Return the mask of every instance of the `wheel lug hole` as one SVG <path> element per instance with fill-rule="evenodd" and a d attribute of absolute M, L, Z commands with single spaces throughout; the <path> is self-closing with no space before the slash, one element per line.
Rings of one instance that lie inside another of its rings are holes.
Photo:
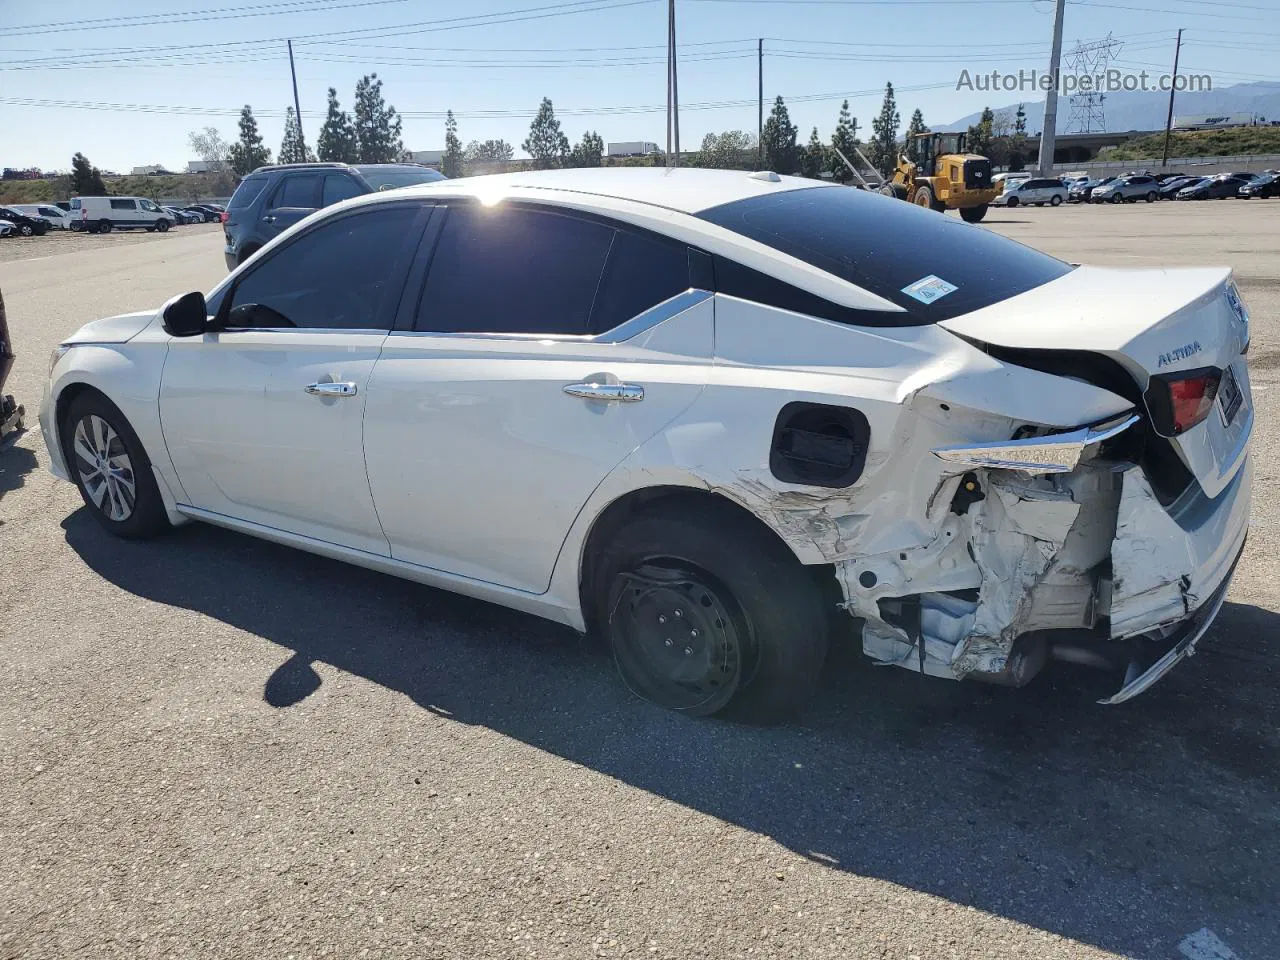
<path fill-rule="evenodd" d="M 682 618 L 683 614 L 683 610 L 676 608 L 673 615 L 677 618 Z"/>
<path fill-rule="evenodd" d="M 686 656 L 691 656 L 693 652 L 691 647 L 686 646 L 684 652 Z"/>
<path fill-rule="evenodd" d="M 666 616 L 660 614 L 658 617 L 658 622 L 661 624 L 666 624 L 667 620 Z"/>
<path fill-rule="evenodd" d="M 665 646 L 668 647 L 672 647 L 673 645 L 673 641 L 670 637 L 665 640 Z"/>
<path fill-rule="evenodd" d="M 695 640 L 699 635 L 698 629 L 694 628 L 690 630 L 690 637 Z"/>

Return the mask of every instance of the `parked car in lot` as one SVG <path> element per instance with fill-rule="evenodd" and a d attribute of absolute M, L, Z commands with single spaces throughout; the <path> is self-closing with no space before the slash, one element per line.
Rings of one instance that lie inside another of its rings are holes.
<path fill-rule="evenodd" d="M 1253 176 L 1249 174 L 1230 173 L 1232 174 L 1220 174 L 1206 179 L 1199 183 L 1187 186 L 1177 192 L 1176 200 L 1201 200 L 1234 198 L 1238 196 L 1240 188 L 1253 181 Z"/>
<path fill-rule="evenodd" d="M 169 215 L 150 199 L 139 197 L 105 197 L 78 197 L 71 200 L 73 221 L 70 228 L 90 233 L 108 233 L 115 229 L 131 229 L 142 228 L 150 232 L 166 232 L 173 223 Z"/>
<path fill-rule="evenodd" d="M 175 224 L 187 224 L 200 223 L 204 222 L 204 216 L 198 213 L 180 208 L 170 206 L 166 206 L 162 208 L 175 222 Z"/>
<path fill-rule="evenodd" d="M 72 218 L 69 212 L 50 204 L 14 204 L 11 208 L 28 216 L 43 218 L 48 221 L 52 229 L 68 229 Z"/>
<path fill-rule="evenodd" d="M 1161 199 L 1174 199 L 1179 190 L 1199 183 L 1208 178 L 1195 176 L 1179 176 L 1161 182 L 1158 192 Z"/>
<path fill-rule="evenodd" d="M 1068 191 L 1068 202 L 1089 202 L 1095 189 L 1113 181 L 1115 177 L 1088 179 L 1074 183 Z"/>
<path fill-rule="evenodd" d="M 1158 189 L 1159 185 L 1155 177 L 1147 174 L 1139 174 L 1118 178 L 1093 189 L 1089 202 L 1097 203 L 1106 202 L 1117 203 L 1141 200 L 1153 202 L 1159 198 Z"/>
<path fill-rule="evenodd" d="M 0 238 L 12 236 L 16 234 L 16 227 L 11 221 L 0 219 Z"/>
<path fill-rule="evenodd" d="M 823 662 L 834 618 L 855 617 L 864 652 L 878 662 L 938 677 L 1024 685 L 1050 656 L 1115 668 L 1118 702 L 1137 695 L 1192 651 L 1218 612 L 1248 530 L 1252 473 L 1248 314 L 1227 268 L 1124 269 L 1069 265 L 984 229 L 873 193 L 769 173 L 639 168 L 531 172 L 466 179 L 349 199 L 288 230 L 209 292 L 177 295 L 162 308 L 89 323 L 55 350 L 39 417 L 53 472 L 76 483 L 89 513 L 110 533 L 139 538 L 196 519 L 541 615 L 605 638 L 630 689 L 679 712 L 775 718 L 804 703 Z"/>
<path fill-rule="evenodd" d="M 1046 204 L 1057 206 L 1066 201 L 1068 194 L 1067 189 L 1060 180 L 1048 178 L 1029 178 L 1020 180 L 1005 180 L 1003 192 L 992 202 L 997 206 L 1015 207 L 1021 205 L 1031 205 L 1042 206 Z"/>
<path fill-rule="evenodd" d="M 224 223 L 225 248 L 224 255 L 229 270 L 233 269 L 286 229 L 317 210 L 348 198 L 370 193 L 443 180 L 443 175 L 431 168 L 416 164 L 376 164 L 310 163 L 260 167 L 242 181 L 231 199 Z"/>
<path fill-rule="evenodd" d="M 1280 174 L 1264 174 L 1247 183 L 1242 184 L 1238 190 L 1238 196 L 1243 199 L 1267 199 L 1280 196 Z"/>
<path fill-rule="evenodd" d="M 13 224 L 16 235 L 25 237 L 45 235 L 51 228 L 50 221 L 42 217 L 27 215 L 13 207 L 0 206 L 0 218 Z"/>
<path fill-rule="evenodd" d="M 207 205 L 199 204 L 193 204 L 182 209 L 200 218 L 199 222 L 217 222 L 220 218 L 220 213 Z"/>

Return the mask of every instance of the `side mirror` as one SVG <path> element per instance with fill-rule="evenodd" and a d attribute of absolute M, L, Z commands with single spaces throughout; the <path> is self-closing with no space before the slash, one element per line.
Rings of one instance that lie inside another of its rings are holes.
<path fill-rule="evenodd" d="M 205 299 L 202 293 L 197 291 L 173 298 L 165 304 L 162 311 L 163 329 L 174 337 L 189 337 L 199 335 L 205 331 L 207 323 L 207 309 Z"/>

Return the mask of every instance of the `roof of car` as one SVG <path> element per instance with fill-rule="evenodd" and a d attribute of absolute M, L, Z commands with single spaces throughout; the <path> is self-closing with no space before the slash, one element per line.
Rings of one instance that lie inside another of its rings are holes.
<path fill-rule="evenodd" d="M 651 168 L 594 168 L 520 172 L 449 180 L 404 189 L 484 198 L 501 196 L 510 191 L 542 190 L 589 195 L 597 200 L 631 201 L 693 214 L 727 203 L 761 195 L 799 189 L 838 188 L 823 181 L 774 174 L 688 168 Z"/>

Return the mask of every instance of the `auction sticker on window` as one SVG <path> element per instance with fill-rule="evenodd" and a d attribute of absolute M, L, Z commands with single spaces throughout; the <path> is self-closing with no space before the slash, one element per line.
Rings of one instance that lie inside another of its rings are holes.
<path fill-rule="evenodd" d="M 934 275 L 930 275 L 902 288 L 901 292 L 925 304 L 931 303 L 955 291 L 958 287 Z"/>

